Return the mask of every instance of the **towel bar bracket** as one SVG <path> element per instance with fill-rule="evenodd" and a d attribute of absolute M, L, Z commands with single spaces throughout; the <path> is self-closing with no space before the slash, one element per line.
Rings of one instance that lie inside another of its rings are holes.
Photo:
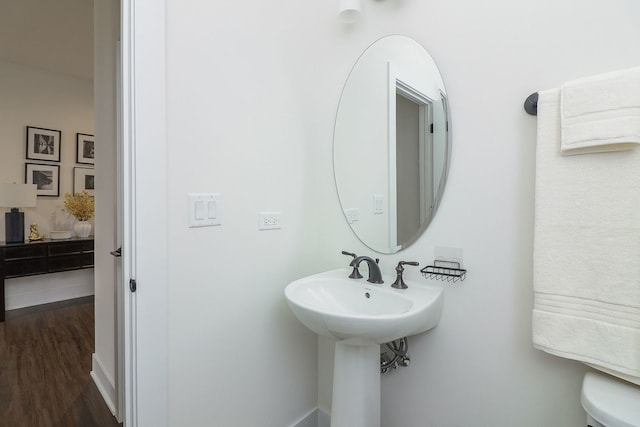
<path fill-rule="evenodd" d="M 538 93 L 536 92 L 527 97 L 524 103 L 524 109 L 528 114 L 532 115 L 537 116 L 537 115 Z"/>

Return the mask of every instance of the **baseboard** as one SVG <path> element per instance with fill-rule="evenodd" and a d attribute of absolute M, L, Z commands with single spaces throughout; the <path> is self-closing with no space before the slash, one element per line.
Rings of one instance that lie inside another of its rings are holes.
<path fill-rule="evenodd" d="M 9 279 L 5 280 L 6 310 L 10 310 L 55 302 L 82 297 L 89 296 L 94 294 L 94 269 L 86 269 L 73 271 L 56 273 Z"/>
<path fill-rule="evenodd" d="M 330 415 L 326 413 L 319 409 L 317 411 L 318 416 L 317 417 L 318 421 L 317 422 L 317 427 L 330 427 Z"/>
<path fill-rule="evenodd" d="M 95 352 L 92 356 L 92 370 L 90 374 L 99 391 L 108 407 L 114 416 L 116 415 L 116 392 L 114 382 L 104 369 Z"/>
<path fill-rule="evenodd" d="M 292 425 L 291 427 L 330 427 L 330 416 L 321 410 L 317 408 L 310 412 L 305 416 L 301 419 Z"/>

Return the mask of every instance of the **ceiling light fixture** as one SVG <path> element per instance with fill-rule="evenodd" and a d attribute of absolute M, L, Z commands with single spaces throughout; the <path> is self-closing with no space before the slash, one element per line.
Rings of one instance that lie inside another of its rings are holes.
<path fill-rule="evenodd" d="M 343 22 L 348 23 L 353 23 L 358 20 L 361 10 L 361 0 L 339 0 L 339 15 Z"/>

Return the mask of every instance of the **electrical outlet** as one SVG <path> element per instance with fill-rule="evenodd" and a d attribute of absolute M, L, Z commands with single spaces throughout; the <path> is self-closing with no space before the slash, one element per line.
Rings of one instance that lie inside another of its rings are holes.
<path fill-rule="evenodd" d="M 261 212 L 259 215 L 259 223 L 258 230 L 262 230 L 281 229 L 281 212 Z"/>

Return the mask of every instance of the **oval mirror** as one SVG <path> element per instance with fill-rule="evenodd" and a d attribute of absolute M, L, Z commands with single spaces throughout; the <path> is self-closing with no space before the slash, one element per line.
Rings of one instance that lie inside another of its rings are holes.
<path fill-rule="evenodd" d="M 334 172 L 339 199 L 346 219 L 359 239 L 370 248 L 378 252 L 391 254 L 409 246 L 426 230 L 437 209 L 443 193 L 449 168 L 451 148 L 450 115 L 445 87 L 437 66 L 426 50 L 414 40 L 402 35 L 390 35 L 378 40 L 365 50 L 353 67 L 344 86 L 337 111 L 334 135 Z"/>

